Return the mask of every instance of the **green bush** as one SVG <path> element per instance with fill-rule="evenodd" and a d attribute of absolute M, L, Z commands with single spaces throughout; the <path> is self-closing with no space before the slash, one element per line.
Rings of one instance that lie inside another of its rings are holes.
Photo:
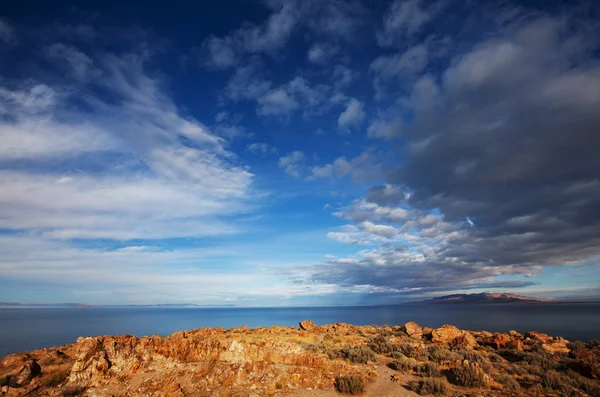
<path fill-rule="evenodd" d="M 495 380 L 499 383 L 502 384 L 505 389 L 512 390 L 516 390 L 520 388 L 520 386 L 518 382 L 510 375 L 504 373 L 500 373 L 500 374 L 494 376 Z"/>
<path fill-rule="evenodd" d="M 388 367 L 397 371 L 406 372 L 412 371 L 416 369 L 419 365 L 417 361 L 415 359 L 403 357 L 401 358 L 396 360 L 388 364 Z"/>
<path fill-rule="evenodd" d="M 415 358 L 419 356 L 419 353 L 417 349 L 414 345 L 410 344 L 403 344 L 399 345 L 398 350 L 404 355 L 411 358 Z"/>
<path fill-rule="evenodd" d="M 431 345 L 426 350 L 426 354 L 428 359 L 434 362 L 439 363 L 443 361 L 454 361 L 462 359 L 460 355 L 452 351 L 437 345 Z"/>
<path fill-rule="evenodd" d="M 396 347 L 385 337 L 381 335 L 377 336 L 369 339 L 368 343 L 368 347 L 376 353 L 381 354 L 389 354 L 396 351 Z"/>
<path fill-rule="evenodd" d="M 338 392 L 352 395 L 357 394 L 363 393 L 365 388 L 365 383 L 364 379 L 360 376 L 354 375 L 348 376 L 342 376 L 336 378 L 334 384 L 335 388 Z"/>
<path fill-rule="evenodd" d="M 374 361 L 376 357 L 375 353 L 367 346 L 356 346 L 346 345 L 340 349 L 324 344 L 306 344 L 304 346 L 306 350 L 325 354 L 331 359 L 341 358 L 356 363 L 366 363 L 369 361 Z"/>
<path fill-rule="evenodd" d="M 409 382 L 409 387 L 417 393 L 421 395 L 435 395 L 437 396 L 444 395 L 449 391 L 449 386 L 445 379 L 437 377 L 433 378 L 424 378 L 418 381 Z"/>
<path fill-rule="evenodd" d="M 471 387 L 480 387 L 484 385 L 484 374 L 482 370 L 474 366 L 467 364 L 462 364 L 450 370 L 450 380 L 454 383 L 460 386 Z"/>
<path fill-rule="evenodd" d="M 374 361 L 376 357 L 375 353 L 367 346 L 353 346 L 347 345 L 339 350 L 339 357 L 352 362 L 357 363 L 365 364 L 369 361 Z"/>
<path fill-rule="evenodd" d="M 438 365 L 434 363 L 426 363 L 419 365 L 417 368 L 417 373 L 421 375 L 421 376 L 430 377 L 438 377 L 442 374 Z"/>

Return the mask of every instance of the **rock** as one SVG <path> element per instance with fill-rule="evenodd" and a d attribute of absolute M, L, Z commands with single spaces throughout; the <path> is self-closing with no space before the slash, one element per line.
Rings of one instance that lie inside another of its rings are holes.
<path fill-rule="evenodd" d="M 414 322 L 410 321 L 412 322 L 408 322 L 401 327 L 401 331 L 405 332 L 406 334 L 412 338 L 417 339 L 421 339 L 423 335 L 423 330 L 419 325 Z"/>
<path fill-rule="evenodd" d="M 310 320 L 305 320 L 300 322 L 299 321 L 299 325 L 300 329 L 308 331 L 315 329 L 317 327 L 315 323 Z"/>
<path fill-rule="evenodd" d="M 524 334 L 525 338 L 530 338 L 531 340 L 538 341 L 543 343 L 547 343 L 551 341 L 552 339 L 553 338 L 548 335 L 540 332 L 531 331 Z"/>
<path fill-rule="evenodd" d="M 17 384 L 21 385 L 25 385 L 31 381 L 34 377 L 38 376 L 41 372 L 41 368 L 39 364 L 34 360 L 29 361 L 22 367 L 17 376 Z"/>
<path fill-rule="evenodd" d="M 510 330 L 508 334 L 513 338 L 517 338 L 522 339 L 523 337 L 523 335 L 514 330 Z"/>
<path fill-rule="evenodd" d="M 503 348 L 506 348 L 509 343 L 511 342 L 511 338 L 507 335 L 502 333 L 497 333 L 492 336 L 491 340 L 491 344 L 495 347 L 496 350 L 499 350 Z"/>
<path fill-rule="evenodd" d="M 565 339 L 561 338 L 556 338 L 551 340 L 551 341 L 547 343 L 543 343 L 542 346 L 546 351 L 553 354 L 562 353 L 569 353 L 570 349 L 566 346 L 569 344 L 569 341 Z"/>
<path fill-rule="evenodd" d="M 473 347 L 477 346 L 477 342 L 475 338 L 469 333 L 461 330 L 451 325 L 444 325 L 439 328 L 432 331 L 432 342 L 438 344 L 448 344 L 453 346 L 473 348 Z"/>
<path fill-rule="evenodd" d="M 397 383 L 402 383 L 402 376 L 399 374 L 395 374 L 391 376 L 391 381 Z"/>
<path fill-rule="evenodd" d="M 506 347 L 513 350 L 522 351 L 524 350 L 524 346 L 523 342 L 519 339 L 511 339 L 510 343 L 509 341 Z"/>

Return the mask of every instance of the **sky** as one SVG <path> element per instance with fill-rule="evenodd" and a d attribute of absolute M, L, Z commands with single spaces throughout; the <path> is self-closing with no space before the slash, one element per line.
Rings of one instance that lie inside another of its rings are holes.
<path fill-rule="evenodd" d="M 25 303 L 149 304 L 176 303 L 248 306 L 307 306 L 392 304 L 453 293 L 500 291 L 559 299 L 600 299 L 600 4 L 592 2 L 405 0 L 224 0 L 217 2 L 77 2 L 25 0 L 0 4 L 0 300 Z"/>

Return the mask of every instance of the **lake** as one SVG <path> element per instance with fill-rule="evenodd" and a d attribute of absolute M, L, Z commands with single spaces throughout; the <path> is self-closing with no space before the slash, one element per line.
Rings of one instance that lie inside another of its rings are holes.
<path fill-rule="evenodd" d="M 27 309 L 0 309 L 0 357 L 10 353 L 74 343 L 77 337 L 82 336 L 131 334 L 138 336 L 157 334 L 166 336 L 175 331 L 205 327 L 236 327 L 244 325 L 251 327 L 278 325 L 297 325 L 300 320 L 310 319 L 319 324 L 345 322 L 357 325 L 400 325 L 412 320 L 423 326 L 438 327 L 444 324 L 452 324 L 462 329 L 506 332 L 513 329 L 519 332 L 538 331 L 572 340 L 587 340 L 600 338 L 600 303 L 485 304 L 412 304 L 390 306 L 354 307 L 268 308 L 96 308 L 74 309 L 61 308 Z"/>

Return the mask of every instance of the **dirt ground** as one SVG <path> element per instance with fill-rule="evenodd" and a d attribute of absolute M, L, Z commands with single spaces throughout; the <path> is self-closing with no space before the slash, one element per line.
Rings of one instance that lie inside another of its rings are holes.
<path fill-rule="evenodd" d="M 366 392 L 361 396 L 366 397 L 414 397 L 419 395 L 404 387 L 410 379 L 417 379 L 408 375 L 403 375 L 398 373 L 383 365 L 378 365 L 377 370 L 379 376 L 378 376 L 377 380 L 368 386 Z M 332 389 L 328 390 L 300 390 L 288 395 L 288 397 L 340 397 L 341 394 Z M 401 382 L 395 382 L 391 380 L 393 374 L 401 377 Z"/>

